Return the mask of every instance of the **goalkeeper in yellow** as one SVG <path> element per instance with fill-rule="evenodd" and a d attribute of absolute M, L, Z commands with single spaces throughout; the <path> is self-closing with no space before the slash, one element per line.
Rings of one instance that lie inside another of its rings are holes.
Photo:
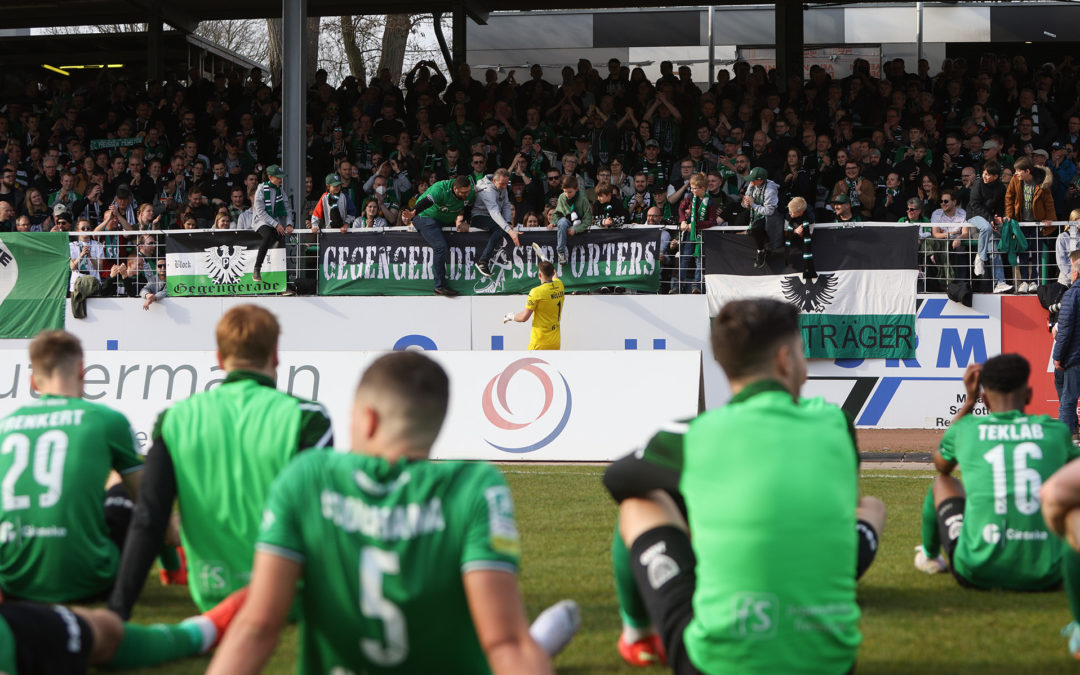
<path fill-rule="evenodd" d="M 563 283 L 555 275 L 555 269 L 552 263 L 542 258 L 538 264 L 539 270 L 538 274 L 541 284 L 530 291 L 526 303 L 526 308 L 517 313 L 510 312 L 504 318 L 504 324 L 511 321 L 522 322 L 528 321 L 532 316 L 532 326 L 528 350 L 560 350 L 561 338 L 560 324 L 565 292 Z"/>

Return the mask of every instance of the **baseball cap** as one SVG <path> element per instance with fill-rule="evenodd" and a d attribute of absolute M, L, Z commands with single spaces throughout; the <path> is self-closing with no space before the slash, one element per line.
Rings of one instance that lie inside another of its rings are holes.
<path fill-rule="evenodd" d="M 733 136 L 729 136 L 724 139 L 724 144 L 731 144 L 738 145 L 739 141 Z"/>
<path fill-rule="evenodd" d="M 285 173 L 281 167 L 276 164 L 272 164 L 266 168 L 266 172 L 268 176 L 273 177 L 284 177 Z"/>
<path fill-rule="evenodd" d="M 327 175 L 325 179 L 325 183 L 328 187 L 333 186 L 340 186 L 342 183 L 341 179 L 338 173 L 334 172 Z"/>
<path fill-rule="evenodd" d="M 982 148 L 983 150 L 992 149 L 996 149 L 1001 148 L 997 141 L 993 140 L 994 139 L 989 139 L 983 143 Z"/>
<path fill-rule="evenodd" d="M 748 176 L 748 180 L 752 181 L 755 180 L 762 180 L 767 179 L 767 171 L 762 167 L 754 167 L 749 171 Z"/>
<path fill-rule="evenodd" d="M 659 142 L 655 139 L 650 139 L 645 142 L 645 147 L 659 147 Z"/>
<path fill-rule="evenodd" d="M 56 203 L 53 207 L 53 215 L 54 217 L 69 213 L 68 212 L 68 207 L 63 203 Z"/>
<path fill-rule="evenodd" d="M 1049 159 L 1049 153 L 1044 149 L 1035 149 L 1032 154 L 1035 155 L 1039 155 L 1045 158 Z"/>
<path fill-rule="evenodd" d="M 842 203 L 846 203 L 850 204 L 850 199 L 848 195 L 843 193 L 840 193 L 833 198 L 830 203 L 835 204 Z"/>
<path fill-rule="evenodd" d="M 116 187 L 115 197 L 119 199 L 127 199 L 131 197 L 132 193 L 129 184 L 121 184 Z"/>
<path fill-rule="evenodd" d="M 590 143 L 589 139 L 587 135 L 579 135 L 575 138 L 575 142 L 581 142 Z"/>
<path fill-rule="evenodd" d="M 1052 150 L 1056 150 L 1063 149 L 1064 147 L 1060 141 L 1054 140 L 1050 145 L 1050 149 Z"/>

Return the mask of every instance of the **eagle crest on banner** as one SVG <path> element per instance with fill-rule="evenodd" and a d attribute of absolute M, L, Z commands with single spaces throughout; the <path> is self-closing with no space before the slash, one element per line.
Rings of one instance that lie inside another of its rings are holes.
<path fill-rule="evenodd" d="M 238 282 L 245 272 L 247 253 L 246 247 L 239 245 L 220 245 L 205 248 L 205 261 L 208 271 L 207 276 L 218 284 L 234 284 Z"/>
<path fill-rule="evenodd" d="M 821 313 L 833 302 L 838 280 L 835 274 L 821 274 L 807 283 L 800 275 L 785 276 L 781 281 L 784 298 L 804 312 L 815 313 Z"/>

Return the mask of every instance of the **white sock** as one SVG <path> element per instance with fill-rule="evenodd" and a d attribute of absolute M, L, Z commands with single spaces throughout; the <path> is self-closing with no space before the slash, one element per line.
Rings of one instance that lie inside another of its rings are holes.
<path fill-rule="evenodd" d="M 580 611 L 577 603 L 572 600 L 562 600 L 544 610 L 530 626 L 530 635 L 551 658 L 562 651 L 569 643 L 580 627 Z"/>
<path fill-rule="evenodd" d="M 633 643 L 651 636 L 655 632 L 651 626 L 639 628 L 623 623 L 622 636 L 625 642 L 632 644 Z"/>
<path fill-rule="evenodd" d="M 186 618 L 182 623 L 188 624 L 192 624 L 198 627 L 203 637 L 203 642 L 200 650 L 200 654 L 204 654 L 210 651 L 210 650 L 217 640 L 218 632 L 214 623 L 208 618 L 201 615 Z"/>

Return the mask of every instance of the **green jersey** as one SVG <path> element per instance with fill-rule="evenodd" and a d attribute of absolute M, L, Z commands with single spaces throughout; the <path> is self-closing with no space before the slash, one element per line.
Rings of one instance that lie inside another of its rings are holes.
<path fill-rule="evenodd" d="M 0 586 L 6 595 L 42 602 L 72 602 L 101 594 L 111 586 L 117 570 L 119 552 L 109 536 L 104 509 L 106 479 L 113 468 L 123 475 L 141 469 L 142 462 L 131 426 L 123 415 L 102 405 L 76 398 L 44 395 L 36 402 L 21 408 L 0 421 Z"/>
<path fill-rule="evenodd" d="M 704 672 L 775 673 L 789 672 L 844 673 L 852 667 L 861 638 L 858 626 L 860 611 L 855 601 L 857 542 L 854 536 L 858 493 L 856 456 L 846 417 L 838 407 L 796 402 L 779 383 L 767 381 L 748 386 L 723 407 L 708 411 L 692 421 L 684 439 L 684 469 L 678 486 L 685 500 L 697 567 L 692 619 L 683 637 L 691 663 Z"/>
<path fill-rule="evenodd" d="M 10 628 L 4 619 L 0 616 L 0 674 L 7 675 L 17 675 L 17 660 L 15 640 L 14 636 Z"/>
<path fill-rule="evenodd" d="M 445 225 L 455 225 L 457 216 L 463 212 L 467 205 L 472 203 L 475 199 L 475 187 L 471 187 L 468 195 L 464 200 L 457 197 L 453 190 L 453 180 L 437 181 L 425 191 L 418 201 L 424 198 L 430 198 L 434 203 L 417 216 L 432 218 Z"/>
<path fill-rule="evenodd" d="M 324 447 L 332 441 L 329 416 L 321 404 L 302 400 L 277 390 L 272 379 L 264 375 L 233 370 L 220 386 L 177 403 L 160 416 L 154 430 L 155 442 L 162 441 L 172 461 L 181 518 L 181 538 L 185 547 L 191 596 L 201 611 L 206 611 L 249 582 L 260 518 L 270 484 L 298 451 L 307 447 Z"/>
<path fill-rule="evenodd" d="M 968 415 L 951 425 L 941 440 L 940 454 L 944 459 L 959 463 L 966 495 L 963 524 L 952 562 L 957 573 L 978 587 L 1036 591 L 1057 585 L 1061 579 L 1062 542 L 1048 531 L 1041 514 L 1039 494 L 1042 483 L 1077 454 L 1067 426 L 1045 415 L 1027 415 L 1020 411 L 1007 411 L 984 416 Z"/>
<path fill-rule="evenodd" d="M 379 457 L 314 450 L 295 459 L 272 485 L 258 540 L 257 550 L 295 560 L 303 565 L 300 673 L 490 673 L 473 625 L 462 581 L 464 573 L 477 570 L 517 571 L 519 542 L 510 492 L 498 470 L 485 463 L 405 461 L 390 464 Z"/>

